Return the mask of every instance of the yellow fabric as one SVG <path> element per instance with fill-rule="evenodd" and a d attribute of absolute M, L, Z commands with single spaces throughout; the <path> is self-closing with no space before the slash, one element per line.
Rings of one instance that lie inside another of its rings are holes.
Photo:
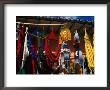
<path fill-rule="evenodd" d="M 86 31 L 86 28 L 85 30 L 85 37 L 84 35 L 85 47 L 86 55 L 88 62 L 88 64 L 89 68 L 94 67 L 94 50 L 91 44 L 90 40 Z"/>
<path fill-rule="evenodd" d="M 70 69 L 72 73 L 74 70 L 74 63 L 70 62 Z"/>
<path fill-rule="evenodd" d="M 60 35 L 59 38 L 59 44 L 62 44 L 62 40 Z"/>
<path fill-rule="evenodd" d="M 59 42 L 60 44 L 64 41 L 72 40 L 71 39 L 71 33 L 69 29 L 70 28 L 62 28 L 60 34 L 59 38 Z"/>
<path fill-rule="evenodd" d="M 71 59 L 75 58 L 74 55 L 75 57 L 74 52 L 71 52 L 70 54 L 70 58 L 73 58 Z"/>
<path fill-rule="evenodd" d="M 70 55 L 70 71 L 73 72 L 74 70 L 74 64 L 75 58 L 74 60 L 75 57 L 74 52 L 71 52 Z"/>

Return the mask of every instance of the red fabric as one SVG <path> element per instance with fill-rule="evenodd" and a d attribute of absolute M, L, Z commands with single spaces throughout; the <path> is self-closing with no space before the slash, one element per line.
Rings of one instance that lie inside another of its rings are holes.
<path fill-rule="evenodd" d="M 35 62 L 33 58 L 32 60 L 32 69 L 34 75 L 35 73 Z"/>
<path fill-rule="evenodd" d="M 16 72 L 18 72 L 21 66 L 22 59 L 23 55 L 23 50 L 24 44 L 25 32 L 24 25 L 23 28 L 21 24 L 19 30 L 18 35 L 18 39 L 17 44 L 16 57 Z"/>
<path fill-rule="evenodd" d="M 50 69 L 51 68 L 52 68 L 53 61 L 52 61 L 48 58 L 46 56 L 46 61 Z"/>
<path fill-rule="evenodd" d="M 57 45 L 55 53 L 52 53 L 52 51 L 48 44 L 48 39 L 58 40 L 57 39 L 57 38 L 53 32 L 51 32 L 45 39 L 45 52 L 48 58 L 53 61 L 53 62 L 58 61 L 60 54 L 60 46 L 58 42 L 58 47 Z"/>
<path fill-rule="evenodd" d="M 52 40 L 50 39 L 54 40 L 58 40 L 58 39 L 54 33 L 54 31 L 51 31 L 49 35 L 48 34 L 48 39 L 49 39 Z"/>
<path fill-rule="evenodd" d="M 24 44 L 25 32 L 24 26 L 21 25 L 18 33 L 18 37 L 17 48 L 17 56 L 19 56 L 20 52 L 21 51 L 22 51 L 24 45 L 22 44 Z"/>
<path fill-rule="evenodd" d="M 20 34 L 20 33 L 19 31 L 18 36 L 17 47 L 17 56 L 19 56 L 19 54 L 21 46 Z"/>

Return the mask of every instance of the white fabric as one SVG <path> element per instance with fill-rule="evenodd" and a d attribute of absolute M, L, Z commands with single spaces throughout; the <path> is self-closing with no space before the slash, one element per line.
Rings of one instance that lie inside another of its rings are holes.
<path fill-rule="evenodd" d="M 29 53 L 27 45 L 27 33 L 28 27 L 26 27 L 26 30 L 25 35 L 26 33 L 24 44 L 23 57 L 23 59 L 21 69 L 23 66 L 23 64 L 26 57 L 27 55 L 28 57 Z"/>

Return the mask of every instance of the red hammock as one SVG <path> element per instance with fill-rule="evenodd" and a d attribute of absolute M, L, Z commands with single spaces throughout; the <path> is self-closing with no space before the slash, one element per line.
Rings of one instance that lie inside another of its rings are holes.
<path fill-rule="evenodd" d="M 16 50 L 16 73 L 18 73 L 20 69 L 22 61 L 22 57 L 23 53 L 24 45 L 23 46 L 25 35 L 25 30 L 23 25 L 20 25 L 20 27 L 18 33 L 18 39 L 16 47 L 17 47 Z"/>
<path fill-rule="evenodd" d="M 48 44 L 48 40 L 58 40 L 58 39 L 54 33 L 53 31 L 48 35 L 47 36 L 45 39 L 45 52 L 47 56 L 51 61 L 55 62 L 59 60 L 60 52 L 60 47 L 59 43 L 57 43 L 57 47 L 55 53 L 52 53 L 52 51 Z"/>

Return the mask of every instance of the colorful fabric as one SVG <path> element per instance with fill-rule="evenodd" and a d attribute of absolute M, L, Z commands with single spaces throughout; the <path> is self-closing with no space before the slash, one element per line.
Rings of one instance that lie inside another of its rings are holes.
<path fill-rule="evenodd" d="M 61 30 L 59 38 L 59 44 L 60 44 L 64 41 L 72 40 L 71 39 L 71 33 L 69 29 L 70 28 L 65 28 L 61 29 Z"/>
<path fill-rule="evenodd" d="M 28 32 L 27 39 L 28 39 L 27 41 L 28 45 L 27 43 L 28 46 L 29 52 L 31 54 L 32 58 L 36 58 L 37 56 L 37 48 L 32 42 L 31 36 Z"/>
<path fill-rule="evenodd" d="M 67 48 L 68 46 L 66 42 L 63 42 L 61 45 L 61 49 Z"/>
<path fill-rule="evenodd" d="M 45 53 L 49 59 L 53 61 L 54 62 L 59 60 L 60 52 L 60 47 L 59 43 L 58 43 L 55 53 L 52 53 L 52 51 L 48 44 L 48 40 L 51 39 L 52 40 L 56 40 L 57 38 L 54 33 L 55 32 L 51 32 L 50 35 L 49 33 L 45 39 Z M 52 38 L 52 36 L 53 36 L 53 37 Z"/>
<path fill-rule="evenodd" d="M 40 47 L 40 41 L 41 37 L 40 39 L 40 33 L 38 33 L 38 47 Z"/>
<path fill-rule="evenodd" d="M 43 29 L 42 33 L 41 38 L 42 36 L 41 41 L 41 46 L 44 51 L 45 44 L 45 41 L 44 36 L 45 38 L 45 33 Z"/>
<path fill-rule="evenodd" d="M 29 55 L 29 51 L 27 45 L 27 32 L 28 28 L 26 26 L 25 38 L 24 44 L 23 57 L 23 61 L 22 62 L 24 62 L 25 61 L 27 56 Z M 22 68 L 23 68 L 24 63 L 22 63 L 21 69 Z"/>
<path fill-rule="evenodd" d="M 51 40 L 58 40 L 57 36 L 55 35 L 54 31 L 51 31 L 48 36 L 48 39 Z"/>
<path fill-rule="evenodd" d="M 33 73 L 35 73 L 35 61 L 37 57 L 37 47 L 36 49 L 35 45 L 32 44 L 32 40 L 30 35 L 29 32 L 27 37 L 28 39 L 28 46 L 29 52 L 31 56 L 32 68 Z"/>
<path fill-rule="evenodd" d="M 85 37 L 84 35 L 85 47 L 86 55 L 88 62 L 88 64 L 89 68 L 94 67 L 94 48 L 93 48 L 88 35 L 86 31 L 86 28 L 85 30 Z"/>
<path fill-rule="evenodd" d="M 20 68 L 19 74 L 26 74 L 25 69 L 23 67 L 21 70 Z"/>
<path fill-rule="evenodd" d="M 65 52 L 64 55 L 64 60 L 69 60 L 70 58 L 70 56 L 68 52 Z"/>
<path fill-rule="evenodd" d="M 83 51 L 80 50 L 76 51 L 75 56 L 75 63 L 79 63 L 82 67 L 83 65 L 83 59 L 82 52 Z"/>
<path fill-rule="evenodd" d="M 35 73 L 35 61 L 36 60 L 32 59 L 32 68 L 34 75 Z"/>
<path fill-rule="evenodd" d="M 19 28 L 18 34 L 18 38 L 16 48 L 17 46 L 16 55 L 16 73 L 18 73 L 21 67 L 23 55 L 24 43 L 25 33 L 25 29 L 23 25 L 20 25 Z"/>
<path fill-rule="evenodd" d="M 75 40 L 79 41 L 79 36 L 77 32 L 75 32 L 74 39 Z"/>

